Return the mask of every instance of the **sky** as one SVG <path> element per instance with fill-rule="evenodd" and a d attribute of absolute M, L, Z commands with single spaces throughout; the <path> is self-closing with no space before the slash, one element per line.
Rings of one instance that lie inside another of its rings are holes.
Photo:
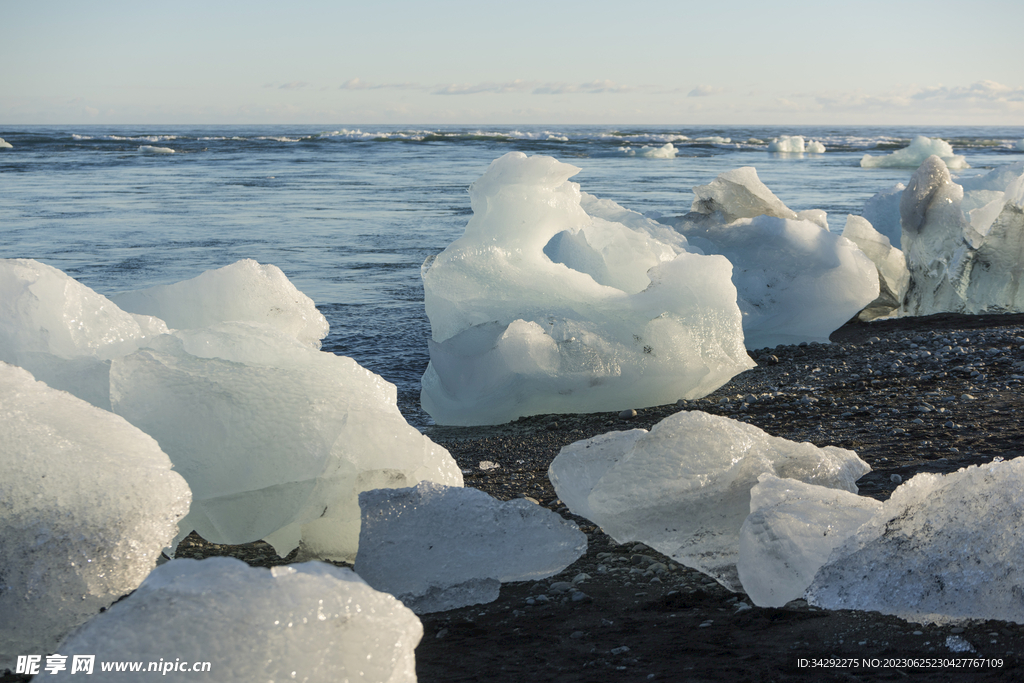
<path fill-rule="evenodd" d="M 716 2 L 527 0 L 505 3 L 461 0 L 345 2 L 323 0 L 127 2 L 116 0 L 0 0 L 0 124 L 583 124 L 1024 125 L 1024 3 L 1019 0 L 891 0 L 856 2 L 720 0 Z"/>

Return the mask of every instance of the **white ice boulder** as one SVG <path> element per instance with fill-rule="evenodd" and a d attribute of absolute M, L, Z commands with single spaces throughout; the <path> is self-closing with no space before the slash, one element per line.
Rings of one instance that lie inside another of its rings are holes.
<path fill-rule="evenodd" d="M 440 424 L 476 425 L 502 423 L 530 414 L 605 411 L 657 405 L 705 395 L 752 365 L 743 348 L 740 318 L 728 260 L 689 252 L 680 235 L 660 239 L 671 231 L 630 211 L 625 223 L 603 217 L 616 215 L 616 210 L 596 201 L 593 215 L 582 207 L 579 186 L 567 180 L 580 169 L 548 157 L 510 153 L 494 161 L 469 190 L 474 213 L 463 236 L 439 255 L 425 261 L 422 271 L 426 311 L 431 322 L 430 363 L 422 381 L 422 407 Z"/>
<path fill-rule="evenodd" d="M 943 160 L 934 156 L 928 158 L 914 174 L 902 197 L 900 206 L 903 232 L 903 248 L 911 278 L 910 286 L 904 300 L 903 313 L 910 315 L 927 315 L 944 311 L 970 314 L 1019 312 L 1024 310 L 1024 163 L 1000 167 L 981 177 L 954 183 Z"/>
<path fill-rule="evenodd" d="M 743 589 L 755 605 L 766 607 L 779 607 L 802 596 L 820 567 L 825 564 L 834 548 L 840 545 L 881 508 L 881 502 L 843 490 L 809 484 L 764 473 L 751 490 L 750 513 L 740 529 L 737 569 Z"/>
<path fill-rule="evenodd" d="M 491 602 L 499 596 L 500 583 L 541 579 L 557 574 L 585 553 L 588 541 L 576 524 L 523 498 L 502 502 L 477 489 L 445 487 L 425 481 L 412 488 L 374 490 L 361 493 L 362 525 L 354 570 L 374 588 L 393 594 L 417 614 L 449 610 L 468 605 Z"/>
<path fill-rule="evenodd" d="M 297 289 L 279 268 L 271 264 L 262 265 L 251 259 L 245 259 L 225 267 L 207 271 L 190 280 L 117 294 L 110 297 L 121 309 L 134 313 L 155 316 L 166 322 L 169 327 L 177 329 L 201 328 L 223 322 L 257 322 L 275 327 L 318 349 L 329 328 L 326 318 L 317 310 L 312 299 Z"/>
<path fill-rule="evenodd" d="M 693 212 L 673 220 L 673 225 L 695 246 L 710 254 L 722 254 L 733 264 L 732 280 L 737 290 L 747 348 L 759 348 L 810 341 L 827 342 L 830 334 L 848 321 L 879 295 L 879 278 L 874 264 L 855 244 L 806 218 L 816 217 L 805 214 L 801 217 L 783 204 L 757 177 L 755 169 L 748 167 L 723 173 L 711 184 L 694 188 Z"/>
<path fill-rule="evenodd" d="M 159 675 L 159 680 L 176 681 L 216 680 L 228 682 L 277 681 L 346 681 L 415 683 L 415 649 L 424 632 L 417 617 L 392 596 L 373 590 L 350 570 L 316 562 L 275 567 L 271 569 L 253 568 L 234 558 L 211 558 L 200 561 L 180 559 L 162 565 L 132 594 L 83 626 L 60 645 L 60 654 L 95 654 L 95 664 L 91 680 L 126 681 L 126 673 L 102 673 L 100 663 L 141 661 L 144 673 L 135 680 Z M 45 679 L 76 681 L 69 658 L 67 670 Z M 190 670 L 196 664 L 210 663 L 206 673 Z"/>
<path fill-rule="evenodd" d="M 858 609 L 892 614 L 911 621 L 943 623 L 968 619 L 992 619 L 1024 623 L 1024 566 L 1021 561 L 1024 548 L 1024 457 L 1009 461 L 972 466 L 947 475 L 921 473 L 899 486 L 876 514 L 831 555 L 829 562 L 820 569 L 806 593 L 809 603 L 829 609 Z"/>
<path fill-rule="evenodd" d="M 396 387 L 349 358 L 320 352 L 276 328 L 253 323 L 225 323 L 195 330 L 181 330 L 154 339 L 139 351 L 115 360 L 110 373 L 113 410 L 155 438 L 193 489 L 193 508 L 182 524 L 183 535 L 194 529 L 209 542 L 234 544 L 266 539 L 284 556 L 302 541 L 309 556 L 343 560 L 355 557 L 359 528 L 358 492 L 369 489 L 412 485 L 424 479 L 461 487 L 463 475 L 449 453 L 407 424 L 396 406 Z"/>
<path fill-rule="evenodd" d="M 2 138 L 0 138 L 0 149 L 9 149 L 13 148 L 13 146 Z"/>
<path fill-rule="evenodd" d="M 934 155 L 940 157 L 950 169 L 962 169 L 969 168 L 964 156 L 960 155 L 955 155 L 950 144 L 938 138 L 934 139 L 918 135 L 912 140 L 908 147 L 897 150 L 888 155 L 874 156 L 866 154 L 861 158 L 860 166 L 866 168 L 915 168 L 919 166 L 930 156 Z"/>
<path fill-rule="evenodd" d="M 55 388 L 65 390 L 94 405 L 109 410 L 109 368 L 111 359 L 135 350 L 149 334 L 167 330 L 160 321 L 127 313 L 108 299 L 51 266 L 30 259 L 0 259 L 0 361 L 26 368 L 38 379 Z"/>
<path fill-rule="evenodd" d="M 865 321 L 888 315 L 900 308 L 909 285 L 910 276 L 903 252 L 892 246 L 888 238 L 874 229 L 870 222 L 860 216 L 849 215 L 842 236 L 857 245 L 873 262 L 878 272 L 880 294 L 876 299 L 868 304 L 857 316 Z"/>
<path fill-rule="evenodd" d="M 155 566 L 161 552 L 178 533 L 177 522 L 189 512 L 190 490 L 156 442 L 121 418 L 35 380 L 26 370 L 0 362 L 0 558 L 0 669 L 14 666 L 17 655 L 51 653 L 66 633 L 135 588 Z"/>
<path fill-rule="evenodd" d="M 861 217 L 870 222 L 874 229 L 889 239 L 891 245 L 900 250 L 902 241 L 902 229 L 900 213 L 900 204 L 903 192 L 907 187 L 901 183 L 897 183 L 891 188 L 878 192 L 866 201 L 861 213 Z"/>
<path fill-rule="evenodd" d="M 763 473 L 856 493 L 855 481 L 871 469 L 853 451 L 832 447 L 818 448 L 808 443 L 797 443 L 771 436 L 752 425 L 696 411 L 678 413 L 661 421 L 647 433 L 642 430 L 612 433 L 564 446 L 549 468 L 549 477 L 561 500 L 575 513 L 589 518 L 619 543 L 641 541 L 680 562 L 704 572 L 731 590 L 741 589 L 737 568 L 740 528 L 750 512 L 750 491 Z"/>
<path fill-rule="evenodd" d="M 820 142 L 812 140 L 805 141 L 804 136 L 788 136 L 784 135 L 774 139 L 768 144 L 768 151 L 773 153 L 794 154 L 813 153 L 818 154 L 826 152 L 825 146 Z"/>

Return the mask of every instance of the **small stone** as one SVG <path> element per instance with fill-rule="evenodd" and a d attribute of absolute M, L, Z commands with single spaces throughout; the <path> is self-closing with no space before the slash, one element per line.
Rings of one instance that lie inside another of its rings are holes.
<path fill-rule="evenodd" d="M 590 601 L 593 599 L 584 592 L 576 590 L 571 594 L 571 598 L 572 602 Z"/>
<path fill-rule="evenodd" d="M 965 393 L 960 396 L 960 400 L 963 401 L 967 401 L 976 400 L 976 399 L 973 395 L 966 393 Z"/>
<path fill-rule="evenodd" d="M 573 586 L 571 583 L 562 581 L 552 583 L 549 587 L 550 592 L 557 594 L 565 593 L 572 590 Z"/>
<path fill-rule="evenodd" d="M 573 585 L 577 585 L 588 580 L 592 578 L 589 574 L 581 572 L 577 576 L 573 578 L 572 583 Z"/>
<path fill-rule="evenodd" d="M 619 419 L 623 420 L 632 419 L 637 416 L 637 411 L 634 409 L 622 410 L 618 415 Z"/>
<path fill-rule="evenodd" d="M 890 481 L 896 484 L 901 484 L 903 480 L 902 481 L 902 477 L 898 474 L 892 474 L 890 477 Z"/>
<path fill-rule="evenodd" d="M 614 655 L 618 655 L 623 654 L 630 651 L 630 648 L 627 646 L 621 646 L 610 650 L 610 654 Z"/>
<path fill-rule="evenodd" d="M 585 637 L 585 633 L 581 631 L 574 631 L 570 636 L 570 638 L 575 639 L 581 639 Z"/>
<path fill-rule="evenodd" d="M 491 461 L 480 461 L 478 466 L 480 470 L 486 471 L 500 468 L 500 465 Z"/>
<path fill-rule="evenodd" d="M 910 421 L 912 422 L 910 423 L 918 425 L 923 425 L 924 421 L 920 418 L 916 418 Z"/>

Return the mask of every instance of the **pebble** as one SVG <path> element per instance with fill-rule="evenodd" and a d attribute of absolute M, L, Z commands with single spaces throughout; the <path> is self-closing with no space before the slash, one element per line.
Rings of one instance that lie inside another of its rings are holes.
<path fill-rule="evenodd" d="M 610 650 L 610 654 L 615 655 L 623 654 L 630 651 L 630 648 L 627 646 L 621 646 Z"/>
<path fill-rule="evenodd" d="M 903 480 L 902 481 L 902 477 L 898 474 L 892 474 L 890 477 L 890 481 L 896 484 L 901 484 Z"/>
<path fill-rule="evenodd" d="M 576 585 L 591 579 L 593 578 L 589 574 L 581 572 L 574 577 L 571 584 Z"/>
<path fill-rule="evenodd" d="M 581 639 L 585 637 L 585 633 L 581 631 L 574 631 L 570 636 L 570 638 L 575 639 Z"/>
<path fill-rule="evenodd" d="M 480 461 L 478 466 L 480 470 L 486 471 L 500 468 L 500 464 L 495 463 L 491 461 Z"/>
<path fill-rule="evenodd" d="M 552 583 L 549 587 L 550 592 L 554 593 L 559 594 L 565 593 L 573 589 L 573 584 L 569 582 L 561 581 Z"/>
<path fill-rule="evenodd" d="M 624 410 L 619 413 L 618 418 L 624 420 L 631 419 L 637 417 L 637 411 L 634 409 L 627 409 L 629 410 Z"/>

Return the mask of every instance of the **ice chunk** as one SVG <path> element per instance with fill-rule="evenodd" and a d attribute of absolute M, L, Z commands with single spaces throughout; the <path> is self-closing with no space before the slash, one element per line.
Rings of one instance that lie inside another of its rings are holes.
<path fill-rule="evenodd" d="M 580 169 L 547 157 L 511 153 L 495 161 L 470 190 L 474 214 L 462 237 L 422 266 L 426 308 L 431 323 L 430 362 L 421 384 L 423 408 L 440 424 L 494 424 L 537 413 L 588 412 L 650 406 L 705 395 L 752 365 L 742 346 L 740 317 L 727 259 L 686 252 L 686 241 L 677 235 L 660 240 L 657 224 L 609 202 L 590 201 L 594 216 L 582 207 L 579 187 L 567 180 Z M 603 217 L 622 216 L 630 225 Z"/>
<path fill-rule="evenodd" d="M 136 318 L 122 310 L 108 299 L 76 281 L 57 269 L 34 260 L 22 259 L 1 259 L 0 264 L 0 360 L 28 369 L 38 379 L 55 388 L 65 390 L 98 407 L 109 409 L 109 367 L 111 359 L 135 350 L 147 335 Z M 158 320 L 150 328 L 159 327 Z"/>
<path fill-rule="evenodd" d="M 624 153 L 630 156 L 637 156 L 649 158 L 668 159 L 676 158 L 677 150 L 671 142 L 660 147 L 642 146 L 639 150 L 635 150 L 629 147 L 623 149 Z"/>
<path fill-rule="evenodd" d="M 1020 139 L 1022 140 L 1017 141 L 1014 146 L 1016 150 L 1020 151 L 1024 151 L 1024 139 Z"/>
<path fill-rule="evenodd" d="M 97 662 L 136 661 L 158 663 L 162 681 L 193 681 L 208 678 L 225 681 L 350 681 L 412 683 L 416 681 L 414 649 L 424 634 L 420 620 L 392 596 L 375 591 L 350 570 L 318 562 L 275 567 L 269 570 L 250 567 L 234 558 L 211 558 L 200 561 L 180 559 L 162 565 L 131 595 L 88 623 L 61 643 L 60 653 L 95 653 Z M 75 681 L 69 659 L 67 670 L 46 679 Z M 191 672 L 194 663 L 211 663 L 210 674 Z"/>
<path fill-rule="evenodd" d="M 0 138 L 0 149 L 9 149 L 13 148 L 13 146 L 2 138 Z"/>
<path fill-rule="evenodd" d="M 739 540 L 738 574 L 744 590 L 756 606 L 778 607 L 802 596 L 820 567 L 827 561 L 832 550 L 841 544 L 882 507 L 881 502 L 846 491 L 763 474 L 751 491 L 750 514 L 742 524 Z"/>
<path fill-rule="evenodd" d="M 64 634 L 138 586 L 154 567 L 161 551 L 178 533 L 177 523 L 189 510 L 190 492 L 183 478 L 171 470 L 171 462 L 154 440 L 117 416 L 34 380 L 28 371 L 0 362 L 0 558 L 0 669 L 14 666 L 16 655 L 53 652 Z"/>
<path fill-rule="evenodd" d="M 889 239 L 891 246 L 901 249 L 902 231 L 900 212 L 900 205 L 902 194 L 906 187 L 901 183 L 897 183 L 891 188 L 878 192 L 866 201 L 861 213 L 861 217 L 870 222 L 874 229 Z"/>
<path fill-rule="evenodd" d="M 174 154 L 175 150 L 165 147 L 147 145 L 139 146 L 138 151 L 145 154 Z"/>
<path fill-rule="evenodd" d="M 915 173 L 903 194 L 900 206 L 903 229 L 903 241 L 911 282 L 904 300 L 903 312 L 912 315 L 926 315 L 941 312 L 955 312 L 973 314 L 988 312 L 1018 312 L 1024 310 L 1022 279 L 1024 272 L 1024 163 L 998 168 L 983 177 L 964 182 L 963 186 L 953 182 L 943 161 L 935 156 L 928 158 Z"/>
<path fill-rule="evenodd" d="M 784 136 L 786 135 L 774 139 L 768 144 L 768 152 L 797 154 L 810 153 L 823 153 L 827 150 L 821 142 L 810 140 L 805 142 L 804 136 Z"/>
<path fill-rule="evenodd" d="M 585 553 L 588 540 L 575 524 L 557 514 L 523 499 L 500 501 L 477 489 L 445 487 L 425 481 L 412 488 L 365 491 L 358 496 L 363 518 L 354 570 L 374 588 L 393 594 L 417 613 L 441 611 L 496 600 L 502 582 L 536 580 L 557 574 Z"/>
<path fill-rule="evenodd" d="M 235 544 L 266 538 L 284 556 L 303 539 L 309 556 L 349 560 L 355 556 L 359 527 L 358 492 L 389 486 L 410 486 L 425 478 L 461 487 L 462 473 L 448 452 L 408 425 L 396 407 L 396 388 L 349 358 L 316 351 L 279 329 L 252 323 L 224 323 L 196 330 L 182 330 L 152 340 L 147 346 L 112 363 L 111 394 L 115 411 L 156 438 L 193 489 L 193 509 L 181 525 L 184 534 L 193 529 L 210 542 Z"/>
<path fill-rule="evenodd" d="M 165 321 L 171 328 L 184 329 L 204 327 L 222 322 L 258 322 L 276 327 L 294 336 L 302 342 L 319 349 L 321 339 L 328 335 L 329 327 L 325 317 L 317 310 L 313 301 L 294 286 L 277 266 L 260 264 L 250 258 L 216 270 L 209 270 L 194 278 L 182 282 L 114 295 L 110 298 L 125 311 L 155 316 Z"/>
<path fill-rule="evenodd" d="M 560 498 L 577 514 L 584 514 L 619 543 L 641 541 L 680 562 L 704 572 L 732 590 L 741 589 L 736 569 L 740 529 L 751 508 L 750 491 L 759 476 L 766 473 L 856 493 L 855 481 L 871 469 L 854 452 L 833 447 L 818 448 L 808 443 L 797 443 L 771 436 L 751 425 L 697 411 L 676 413 L 655 425 L 649 433 L 619 432 L 571 444 L 562 449 L 549 468 L 549 477 Z"/>
<path fill-rule="evenodd" d="M 933 155 L 940 157 L 949 168 L 958 169 L 969 168 L 964 156 L 955 155 L 950 144 L 940 139 L 934 139 L 923 136 L 916 136 L 908 147 L 897 150 L 889 155 L 879 156 L 864 155 L 861 160 L 860 165 L 865 168 L 915 168 L 921 165 L 924 160 Z"/>
<path fill-rule="evenodd" d="M 763 215 L 787 219 L 797 219 L 797 214 L 789 208 L 762 183 L 753 167 L 741 167 L 721 174 L 709 184 L 692 188 L 695 195 L 691 210 L 696 213 L 710 216 L 716 213 L 720 215 L 719 223 L 729 223 L 741 218 L 752 218 Z"/>
<path fill-rule="evenodd" d="M 878 272 L 880 293 L 878 297 L 864 308 L 857 316 L 865 321 L 888 315 L 900 308 L 909 284 L 910 277 L 905 256 L 901 250 L 892 247 L 888 238 L 875 230 L 867 220 L 859 216 L 849 215 L 842 235 L 856 244 L 873 262 Z"/>
<path fill-rule="evenodd" d="M 806 593 L 809 602 L 830 609 L 853 609 L 877 611 L 914 621 L 939 623 L 967 619 L 993 619 L 1024 623 L 1024 568 L 1020 560 L 1024 550 L 1024 494 L 1024 457 L 1009 461 L 969 467 L 947 475 L 921 473 L 899 486 L 878 513 L 832 554 L 828 563 L 820 569 Z"/>

